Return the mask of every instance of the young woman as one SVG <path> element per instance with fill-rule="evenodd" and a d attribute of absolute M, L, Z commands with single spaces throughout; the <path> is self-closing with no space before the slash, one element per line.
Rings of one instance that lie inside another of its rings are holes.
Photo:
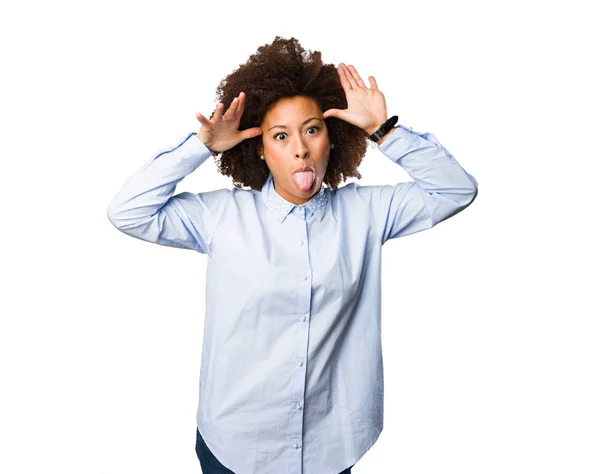
<path fill-rule="evenodd" d="M 384 242 L 427 229 L 465 209 L 477 196 L 477 182 L 431 134 L 414 132 L 388 116 L 385 99 L 372 75 L 367 86 L 353 66 L 322 64 L 320 52 L 305 52 L 294 37 L 287 40 L 278 36 L 223 80 L 217 91 L 219 102 L 209 119 L 197 113 L 201 127 L 174 147 L 157 154 L 127 180 L 108 208 L 108 216 L 113 225 L 128 235 L 162 245 L 190 249 L 207 255 L 206 308 L 200 379 L 196 450 L 204 473 L 249 473 L 347 474 L 376 441 L 383 428 L 384 387 L 381 342 L 381 255 Z M 369 142 L 410 174 L 414 181 L 365 187 L 355 183 L 338 186 L 349 177 L 362 177 L 357 170 Z M 174 195 L 176 184 L 214 155 L 220 172 L 233 178 L 234 188 Z"/>

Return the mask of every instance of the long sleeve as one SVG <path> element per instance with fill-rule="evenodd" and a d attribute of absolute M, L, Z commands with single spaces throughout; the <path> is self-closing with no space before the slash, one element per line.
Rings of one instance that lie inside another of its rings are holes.
<path fill-rule="evenodd" d="M 400 124 L 378 148 L 390 159 L 402 167 L 415 181 L 382 186 L 365 187 L 372 191 L 370 198 L 373 212 L 380 229 L 382 242 L 428 229 L 460 212 L 470 205 L 477 196 L 478 186 L 477 180 L 463 169 L 453 156 L 442 146 L 432 133 L 418 133 Z"/>
<path fill-rule="evenodd" d="M 149 160 L 125 182 L 122 188 L 112 200 L 107 210 L 107 217 L 116 228 L 126 234 L 139 239 L 171 247 L 190 249 L 205 254 L 209 253 L 215 229 L 223 213 L 231 191 L 225 188 L 196 194 L 188 192 L 173 195 L 177 184 L 196 169 L 211 156 L 211 152 L 198 137 L 191 132 L 179 145 L 158 154 Z"/>

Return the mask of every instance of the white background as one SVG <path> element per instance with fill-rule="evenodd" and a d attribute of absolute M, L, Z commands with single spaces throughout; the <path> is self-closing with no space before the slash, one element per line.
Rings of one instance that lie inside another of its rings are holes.
<path fill-rule="evenodd" d="M 479 183 L 479 196 L 468 209 L 432 229 L 388 242 L 384 248 L 383 299 L 383 337 L 385 380 L 385 429 L 376 444 L 352 469 L 353 474 L 600 473 L 600 371 L 598 283 L 599 76 L 597 72 L 599 33 L 590 2 L 398 2 L 214 2 L 94 1 L 29 2 L 3 7 L 0 15 L 2 132 L 1 311 L 0 472 L 11 474 L 53 472 L 64 474 L 200 473 L 195 451 L 195 421 L 204 318 L 206 257 L 193 251 L 164 247 L 129 237 L 115 229 L 106 217 L 107 206 L 127 178 L 151 157 L 200 128 L 194 113 L 211 114 L 219 81 L 275 36 L 296 37 L 306 49 L 322 51 L 324 62 L 354 64 L 365 82 L 373 74 L 386 98 L 388 111 L 416 131 L 433 133 Z M 407 182 L 411 178 L 379 151 L 370 148 L 360 168 L 363 185 Z M 178 185 L 177 190 L 198 192 L 232 186 L 231 179 L 218 174 L 212 158 Z"/>

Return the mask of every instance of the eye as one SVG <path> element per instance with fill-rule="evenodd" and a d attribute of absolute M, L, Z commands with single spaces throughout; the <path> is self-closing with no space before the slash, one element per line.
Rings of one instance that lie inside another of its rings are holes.
<path fill-rule="evenodd" d="M 283 132 L 282 132 L 275 134 L 273 138 L 278 141 L 278 137 L 281 135 L 287 135 Z M 316 131 L 320 130 L 320 127 L 316 126 L 312 126 L 307 129 L 308 130 L 315 129 Z M 316 133 L 312 133 L 310 134 L 314 134 Z M 279 141 L 281 141 L 280 139 Z"/>

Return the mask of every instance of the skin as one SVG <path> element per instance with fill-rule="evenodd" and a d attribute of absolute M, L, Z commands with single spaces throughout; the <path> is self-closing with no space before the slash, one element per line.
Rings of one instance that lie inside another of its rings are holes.
<path fill-rule="evenodd" d="M 259 153 L 264 156 L 265 161 L 273 176 L 275 191 L 286 200 L 297 205 L 305 204 L 320 190 L 327 168 L 329 160 L 331 145 L 323 114 L 316 102 L 309 98 L 301 96 L 279 100 L 266 114 L 260 127 L 262 131 L 262 146 L 258 146 Z M 312 167 L 315 171 L 315 179 L 311 187 L 305 191 L 299 188 L 293 178 L 294 172 L 299 168 L 304 166 Z"/>
<path fill-rule="evenodd" d="M 340 63 L 338 72 L 348 105 L 348 109 L 328 109 L 323 114 L 316 102 L 307 97 L 299 96 L 279 100 L 265 115 L 260 127 L 253 127 L 242 131 L 238 130 L 245 103 L 245 94 L 241 91 L 239 97 L 234 98 L 227 112 L 223 113 L 224 103 L 218 103 L 213 116 L 210 120 L 199 113 L 195 114 L 202 126 L 197 136 L 212 152 L 226 151 L 245 139 L 262 135 L 262 142 L 257 148 L 259 154 L 264 155 L 266 163 L 274 178 L 275 191 L 288 201 L 298 205 L 306 203 L 319 191 L 328 166 L 330 151 L 330 141 L 324 118 L 336 117 L 364 130 L 371 136 L 387 118 L 385 98 L 379 89 L 375 77 L 369 76 L 370 88 L 366 87 L 354 66 Z M 294 172 L 305 165 L 315 170 L 315 178 L 310 189 L 304 191 L 298 187 L 293 178 Z M 394 130 L 393 128 L 377 142 L 381 145 Z M 308 118 L 312 121 L 304 123 Z"/>

